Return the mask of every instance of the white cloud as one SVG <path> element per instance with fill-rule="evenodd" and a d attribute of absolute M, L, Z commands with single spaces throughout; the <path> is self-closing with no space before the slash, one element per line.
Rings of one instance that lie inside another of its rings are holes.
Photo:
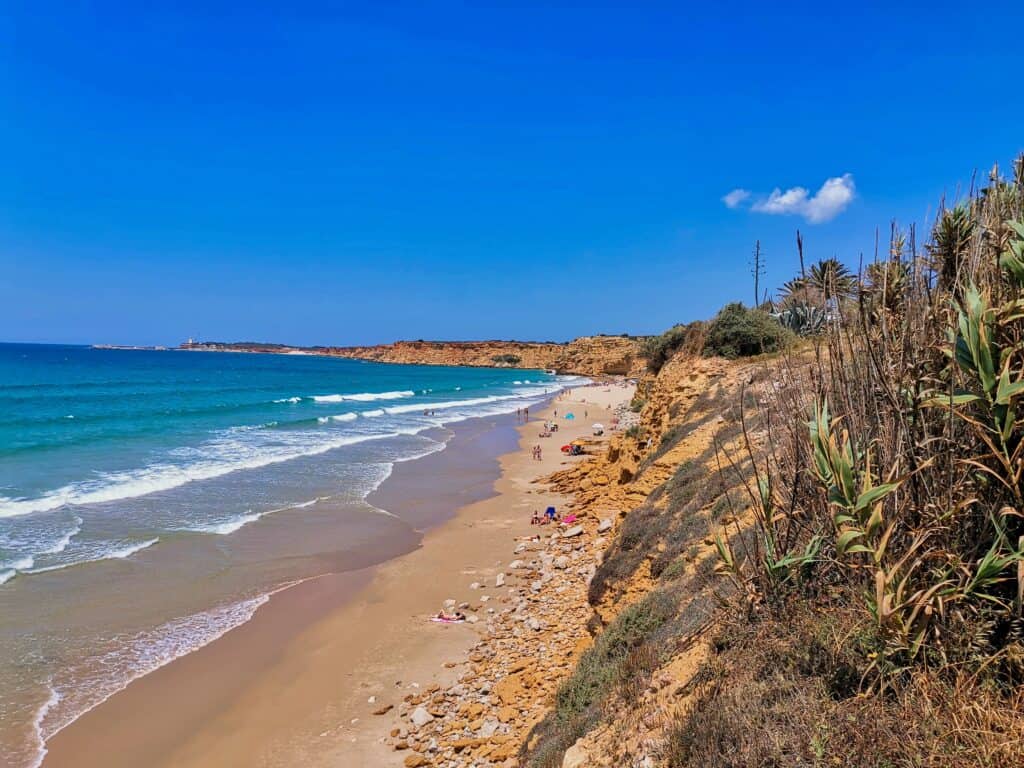
<path fill-rule="evenodd" d="M 756 201 L 751 207 L 752 211 L 780 215 L 801 215 L 813 224 L 830 220 L 843 211 L 855 197 L 855 186 L 852 174 L 847 173 L 842 176 L 829 178 L 813 196 L 809 196 L 808 189 L 801 187 L 794 187 L 783 191 L 777 187 L 767 198 Z"/>
<path fill-rule="evenodd" d="M 737 208 L 742 203 L 748 199 L 751 195 L 750 191 L 741 188 L 737 188 L 724 195 L 721 199 L 728 208 L 733 209 Z"/>

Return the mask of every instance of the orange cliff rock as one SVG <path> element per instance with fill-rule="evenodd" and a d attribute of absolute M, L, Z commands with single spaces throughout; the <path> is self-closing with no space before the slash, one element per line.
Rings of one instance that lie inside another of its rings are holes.
<path fill-rule="evenodd" d="M 487 341 L 454 342 L 434 341 L 399 341 L 392 344 L 358 347 L 330 347 L 323 352 L 331 355 L 390 363 L 492 367 L 510 367 L 536 369 L 552 369 L 558 372 L 592 376 L 605 375 L 639 376 L 644 368 L 640 339 L 610 335 L 579 338 L 564 344 L 545 342 Z"/>

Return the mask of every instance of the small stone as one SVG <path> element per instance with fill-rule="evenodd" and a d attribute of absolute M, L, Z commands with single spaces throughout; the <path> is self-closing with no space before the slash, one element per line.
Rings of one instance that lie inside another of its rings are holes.
<path fill-rule="evenodd" d="M 422 727 L 433 720 L 434 720 L 434 716 L 429 713 L 424 707 L 420 706 L 413 711 L 410 717 L 411 722 L 418 728 Z"/>
<path fill-rule="evenodd" d="M 603 519 L 599 524 L 597 530 L 598 533 L 603 533 L 611 529 L 612 525 L 611 519 Z"/>
<path fill-rule="evenodd" d="M 577 536 L 583 533 L 583 526 L 573 526 L 565 531 L 561 534 L 562 538 L 568 538 Z"/>
<path fill-rule="evenodd" d="M 481 586 L 479 582 L 474 582 L 469 585 L 470 590 L 476 590 L 480 589 L 480 585 Z"/>
<path fill-rule="evenodd" d="M 505 582 L 505 573 L 498 573 L 495 579 L 495 587 L 500 587 L 504 586 Z"/>

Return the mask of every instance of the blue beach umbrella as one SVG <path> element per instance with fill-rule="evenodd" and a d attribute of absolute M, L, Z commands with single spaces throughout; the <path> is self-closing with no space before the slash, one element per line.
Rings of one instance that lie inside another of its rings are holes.
<path fill-rule="evenodd" d="M 574 414 L 570 412 L 565 415 L 565 419 L 568 420 L 572 420 L 575 418 Z"/>

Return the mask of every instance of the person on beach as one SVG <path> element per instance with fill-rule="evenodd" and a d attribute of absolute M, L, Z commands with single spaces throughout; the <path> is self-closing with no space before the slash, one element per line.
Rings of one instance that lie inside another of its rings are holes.
<path fill-rule="evenodd" d="M 537 461 L 541 461 L 542 459 L 542 450 L 541 446 L 537 446 L 535 449 L 535 457 Z"/>
<path fill-rule="evenodd" d="M 530 521 L 530 525 L 537 525 L 541 524 L 541 518 L 538 511 L 534 510 L 533 514 Z"/>

